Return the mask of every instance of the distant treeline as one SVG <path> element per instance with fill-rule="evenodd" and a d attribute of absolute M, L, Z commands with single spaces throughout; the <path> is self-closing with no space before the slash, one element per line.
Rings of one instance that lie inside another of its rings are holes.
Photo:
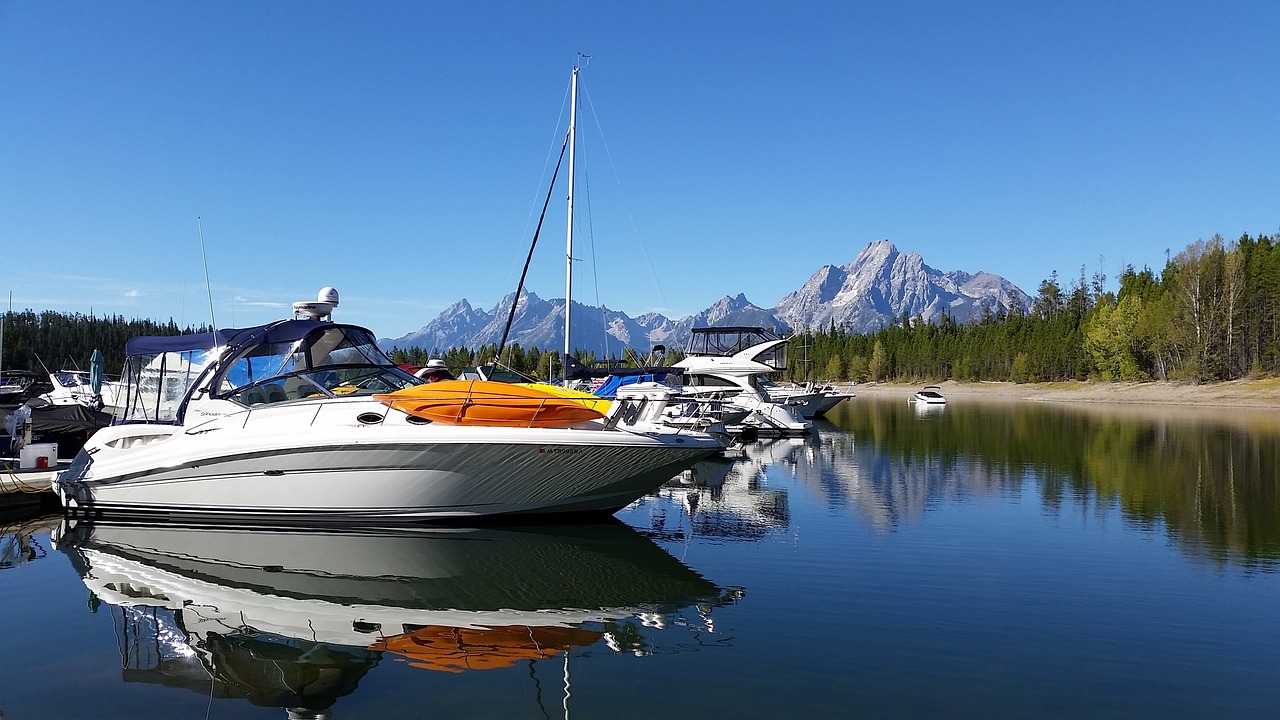
<path fill-rule="evenodd" d="M 1171 380 L 1209 382 L 1280 374 L 1280 236 L 1246 236 L 1228 243 L 1219 236 L 1195 243 L 1167 261 L 1162 273 L 1128 267 L 1120 275 L 1118 292 L 1104 291 L 1106 277 L 1099 272 L 1087 279 L 1083 266 L 1078 281 L 1065 289 L 1055 273 L 1041 283 L 1030 312 L 988 313 L 963 325 L 945 316 L 936 325 L 905 316 L 873 333 L 850 333 L 837 326 L 796 335 L 791 342 L 790 371 L 798 379 L 874 381 L 992 380 L 1022 382 L 1098 379 L 1112 381 Z"/>
<path fill-rule="evenodd" d="M 119 373 L 123 365 L 125 344 L 129 338 L 142 335 L 171 335 L 207 331 L 208 327 L 180 328 L 172 319 L 165 325 L 151 320 L 125 319 L 120 316 L 101 317 L 90 315 L 57 313 L 52 311 L 36 312 L 26 310 L 5 315 L 3 335 L 3 354 L 0 365 L 5 370 L 55 371 L 62 369 L 87 369 L 94 348 L 103 351 L 107 373 Z"/>
<path fill-rule="evenodd" d="M 457 347 L 442 351 L 438 349 L 428 351 L 421 348 L 393 349 L 391 356 L 393 362 L 418 366 L 425 366 L 428 360 L 435 358 L 443 359 L 448 367 L 455 371 L 465 368 L 492 363 L 498 355 L 496 344 L 489 344 L 475 350 Z M 528 376 L 544 380 L 562 375 L 561 352 L 557 350 L 544 351 L 538 348 L 526 349 L 516 343 L 503 348 L 501 365 Z M 627 367 L 655 364 L 656 359 L 639 356 L 634 350 L 627 348 L 619 358 L 599 358 L 592 352 L 576 349 L 573 354 L 578 361 L 589 366 L 599 361 L 606 361 Z M 674 363 L 685 357 L 680 351 L 666 352 L 664 363 Z"/>

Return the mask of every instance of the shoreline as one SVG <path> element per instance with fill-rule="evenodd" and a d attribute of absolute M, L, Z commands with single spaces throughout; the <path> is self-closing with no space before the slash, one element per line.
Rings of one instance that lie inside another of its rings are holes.
<path fill-rule="evenodd" d="M 1184 407 L 1229 409 L 1280 410 L 1280 377 L 1261 380 L 1244 380 L 1202 384 L 1171 382 L 1102 382 L 1098 381 L 1041 383 L 983 382 L 962 383 L 951 380 L 938 383 L 843 383 L 838 386 L 864 397 L 896 397 L 904 400 L 926 384 L 936 384 L 949 400 L 962 399 L 1013 402 L 1021 401 L 1100 405 L 1140 405 L 1156 407 Z"/>

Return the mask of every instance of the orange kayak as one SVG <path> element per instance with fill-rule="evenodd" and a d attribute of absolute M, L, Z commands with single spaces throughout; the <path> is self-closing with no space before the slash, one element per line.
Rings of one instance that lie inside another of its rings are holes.
<path fill-rule="evenodd" d="M 415 416 L 450 425 L 517 427 L 560 427 L 603 417 L 603 413 L 571 398 L 559 396 L 526 386 L 479 380 L 451 380 L 413 386 L 391 393 L 372 396 L 393 408 Z"/>

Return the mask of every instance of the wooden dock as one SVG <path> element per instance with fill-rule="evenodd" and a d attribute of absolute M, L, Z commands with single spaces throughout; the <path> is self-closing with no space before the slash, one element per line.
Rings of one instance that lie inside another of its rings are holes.
<path fill-rule="evenodd" d="M 20 507 L 57 505 L 57 501 L 52 489 L 52 482 L 55 474 L 67 467 L 69 463 L 60 463 L 55 468 L 17 469 L 17 462 L 10 459 L 0 459 L 0 509 L 11 509 Z"/>

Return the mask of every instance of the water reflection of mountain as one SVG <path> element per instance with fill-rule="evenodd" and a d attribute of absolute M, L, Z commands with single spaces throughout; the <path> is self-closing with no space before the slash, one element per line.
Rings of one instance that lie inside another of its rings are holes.
<path fill-rule="evenodd" d="M 831 418 L 845 434 L 820 432 L 818 442 L 825 457 L 816 487 L 834 504 L 848 502 L 878 525 L 918 516 L 929 505 L 953 494 L 1015 491 L 1028 476 L 1037 480 L 1047 508 L 1055 512 L 1068 503 L 1116 502 L 1128 519 L 1152 527 L 1163 526 L 1171 537 L 1195 556 L 1272 567 L 1280 554 L 1280 435 L 1269 427 L 1252 427 L 1184 413 L 1172 417 L 1079 411 L 1070 407 L 1040 404 L 949 404 L 943 413 L 921 417 L 903 402 L 863 400 L 842 409 Z"/>
<path fill-rule="evenodd" d="M 452 672 L 506 667 L 600 644 L 609 650 L 643 654 L 665 647 L 662 632 L 709 632 L 707 612 L 737 595 L 715 586 L 626 525 L 618 522 L 561 527 L 324 532 L 317 530 L 282 531 L 80 524 L 57 532 L 56 545 L 68 555 L 95 599 L 118 608 L 125 680 L 166 685 L 288 709 L 293 717 L 324 711 L 355 690 L 363 676 L 388 657 L 422 668 Z"/>

